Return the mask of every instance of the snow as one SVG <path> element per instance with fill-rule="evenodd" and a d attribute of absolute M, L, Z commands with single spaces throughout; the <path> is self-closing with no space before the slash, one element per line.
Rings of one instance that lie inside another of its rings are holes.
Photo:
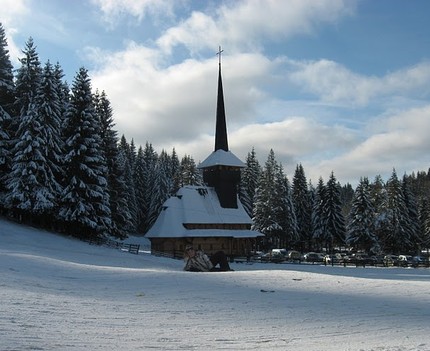
<path fill-rule="evenodd" d="M 250 230 L 225 230 L 217 229 L 215 230 L 205 229 L 200 230 L 196 229 L 189 230 L 183 224 L 210 224 L 214 223 L 219 224 L 252 224 L 251 218 L 249 217 L 239 199 L 237 200 L 238 208 L 222 208 L 215 190 L 213 187 L 199 186 L 184 186 L 179 189 L 176 195 L 169 198 L 163 204 L 163 209 L 155 222 L 146 235 L 147 238 L 168 237 L 219 237 L 254 238 L 264 234 Z"/>
<path fill-rule="evenodd" d="M 0 219 L 0 350 L 7 350 L 295 350 L 336 350 L 391 351 L 430 350 L 430 269 L 331 267 L 300 264 L 231 264 L 235 272 L 194 273 L 182 271 L 183 261 L 151 256 L 148 252 L 148 241 L 143 238 L 130 238 L 128 242 L 142 242 L 144 251 L 137 255 L 109 248 L 89 245 L 74 239 L 20 225 Z"/>
<path fill-rule="evenodd" d="M 220 149 L 213 152 L 202 162 L 198 166 L 199 169 L 201 169 L 220 165 L 236 167 L 245 168 L 246 166 L 239 158 L 230 151 L 227 151 Z"/>

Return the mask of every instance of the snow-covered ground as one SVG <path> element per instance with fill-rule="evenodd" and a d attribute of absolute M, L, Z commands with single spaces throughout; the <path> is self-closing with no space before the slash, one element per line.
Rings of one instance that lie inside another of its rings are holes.
<path fill-rule="evenodd" d="M 19 225 L 0 219 L 0 350 L 265 350 L 389 350 L 393 351 L 416 350 L 430 350 L 430 269 L 327 267 L 317 265 L 269 264 L 233 264 L 235 272 L 201 273 L 182 272 L 182 261 L 150 256 L 146 251 L 136 255 L 104 247 L 91 246 L 83 242 Z"/>

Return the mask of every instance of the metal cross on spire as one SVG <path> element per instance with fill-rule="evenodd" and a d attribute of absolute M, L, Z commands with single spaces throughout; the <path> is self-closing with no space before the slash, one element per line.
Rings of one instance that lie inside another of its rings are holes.
<path fill-rule="evenodd" d="M 221 46 L 219 46 L 219 51 L 215 54 L 219 56 L 219 66 L 221 66 L 221 54 L 224 50 L 221 49 Z"/>

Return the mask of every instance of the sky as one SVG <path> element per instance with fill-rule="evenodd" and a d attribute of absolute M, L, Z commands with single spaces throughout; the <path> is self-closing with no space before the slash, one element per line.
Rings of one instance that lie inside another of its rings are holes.
<path fill-rule="evenodd" d="M 1 0 L 0 21 L 5 28 L 12 62 L 17 68 L 26 42 L 31 35 L 36 45 L 41 62 L 60 62 L 70 85 L 81 66 L 89 70 L 93 90 L 105 91 L 114 111 L 115 129 L 139 147 L 149 141 L 158 152 L 176 150 L 178 156 L 191 155 L 198 164 L 214 150 L 214 137 L 218 70 L 218 47 L 222 46 L 222 73 L 230 150 L 244 161 L 253 148 L 263 166 L 271 148 L 291 181 L 297 165 L 302 164 L 308 179 L 315 185 L 320 177 L 327 181 L 332 171 L 340 183 L 356 185 L 362 176 L 373 180 L 377 174 L 387 181 L 395 168 L 398 176 L 429 170 L 430 123 L 430 2 L 426 0 L 279 0 L 217 1 L 177 0 Z"/>

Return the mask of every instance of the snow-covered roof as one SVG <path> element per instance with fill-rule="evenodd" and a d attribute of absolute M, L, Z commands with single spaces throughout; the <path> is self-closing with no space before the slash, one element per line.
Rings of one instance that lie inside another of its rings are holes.
<path fill-rule="evenodd" d="M 226 151 L 221 149 L 213 152 L 202 162 L 198 166 L 198 168 L 205 168 L 218 165 L 231 166 L 243 168 L 247 166 L 241 161 L 241 160 L 230 151 Z"/>
<path fill-rule="evenodd" d="M 220 204 L 214 188 L 201 186 L 186 186 L 179 189 L 176 195 L 171 197 L 163 204 L 162 211 L 154 224 L 145 236 L 148 238 L 157 238 L 202 237 L 223 237 L 246 238 L 261 236 L 264 235 L 255 231 L 243 229 L 238 230 L 234 229 L 186 229 L 185 224 L 240 224 L 251 225 L 252 221 L 238 199 L 238 208 L 222 208 Z"/>

